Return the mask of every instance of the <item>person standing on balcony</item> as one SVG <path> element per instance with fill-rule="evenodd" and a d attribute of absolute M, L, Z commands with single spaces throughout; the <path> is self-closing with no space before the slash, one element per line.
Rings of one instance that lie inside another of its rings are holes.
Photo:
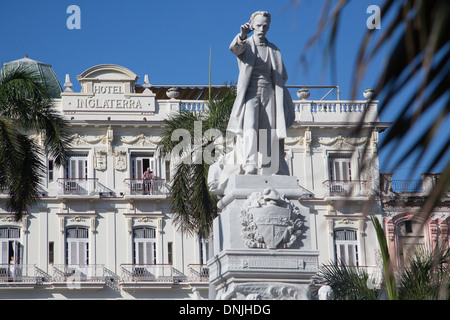
<path fill-rule="evenodd" d="M 150 168 L 147 168 L 147 169 L 143 174 L 144 192 L 146 194 L 150 194 L 148 193 L 152 191 L 152 184 L 151 180 L 154 177 L 152 171 L 150 171 Z"/>
<path fill-rule="evenodd" d="M 236 134 L 242 134 L 243 141 L 242 152 L 242 168 L 245 174 L 257 174 L 260 167 L 262 174 L 276 174 L 289 175 L 289 170 L 284 157 L 284 139 L 287 135 L 287 129 L 294 121 L 294 108 L 291 96 L 285 86 L 287 75 L 280 51 L 277 47 L 265 38 L 271 21 L 271 15 L 265 11 L 258 11 L 252 14 L 249 22 L 242 25 L 239 33 L 233 40 L 229 48 L 238 58 L 239 74 L 237 86 L 237 94 L 228 125 L 227 130 Z M 258 151 L 263 155 L 263 162 L 258 166 Z M 267 137 L 260 136 L 260 132 L 267 131 Z M 248 36 L 253 30 L 253 36 Z"/>
<path fill-rule="evenodd" d="M 11 256 L 9 264 L 9 269 L 10 275 L 9 273 L 10 278 L 9 281 L 13 281 L 13 280 L 15 276 L 15 265 L 14 256 Z"/>

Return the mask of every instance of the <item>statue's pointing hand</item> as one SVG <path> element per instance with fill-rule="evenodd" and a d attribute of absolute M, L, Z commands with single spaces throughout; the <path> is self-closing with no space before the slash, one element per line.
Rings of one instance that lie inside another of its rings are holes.
<path fill-rule="evenodd" d="M 240 36 L 241 40 L 242 40 L 246 39 L 248 34 L 253 30 L 250 23 L 248 22 L 243 25 L 242 24 L 240 31 L 241 29 Z"/>

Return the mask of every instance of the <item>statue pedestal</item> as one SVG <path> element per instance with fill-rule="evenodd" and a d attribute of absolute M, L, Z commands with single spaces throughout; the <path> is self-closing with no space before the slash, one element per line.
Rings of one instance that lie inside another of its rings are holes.
<path fill-rule="evenodd" d="M 311 279 L 318 271 L 318 251 L 311 251 L 309 220 L 309 208 L 302 206 L 297 199 L 303 194 L 298 186 L 296 177 L 286 176 L 238 175 L 229 178 L 224 196 L 218 205 L 222 211 L 214 222 L 213 231 L 215 256 L 208 261 L 210 276 L 210 282 L 216 289 L 216 299 L 310 299 L 309 286 Z"/>

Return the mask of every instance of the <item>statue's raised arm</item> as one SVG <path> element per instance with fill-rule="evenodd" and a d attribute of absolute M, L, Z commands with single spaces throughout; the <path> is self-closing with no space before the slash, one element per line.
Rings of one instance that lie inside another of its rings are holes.
<path fill-rule="evenodd" d="M 231 52 L 237 56 L 239 71 L 236 99 L 233 106 L 227 129 L 228 133 L 237 135 L 237 142 L 232 152 L 223 156 L 219 163 L 211 167 L 209 180 L 212 191 L 220 194 L 229 176 L 224 175 L 236 174 L 289 175 L 289 170 L 284 157 L 284 140 L 287 136 L 287 128 L 294 122 L 294 109 L 292 99 L 285 85 L 287 78 L 286 70 L 279 49 L 265 38 L 270 26 L 271 18 L 270 13 L 263 11 L 257 11 L 251 15 L 249 22 L 242 24 L 239 33 L 235 36 L 230 45 Z"/>

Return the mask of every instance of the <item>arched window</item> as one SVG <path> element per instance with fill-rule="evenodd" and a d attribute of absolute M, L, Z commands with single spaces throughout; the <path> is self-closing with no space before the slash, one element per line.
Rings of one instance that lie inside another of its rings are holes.
<path fill-rule="evenodd" d="M 89 265 L 89 237 L 88 228 L 84 227 L 67 227 L 66 230 L 66 264 L 71 265 Z"/>
<path fill-rule="evenodd" d="M 156 264 L 156 232 L 155 228 L 146 227 L 133 228 L 133 264 Z"/>
<path fill-rule="evenodd" d="M 342 229 L 340 230 L 335 230 L 334 233 L 335 255 L 335 261 L 338 263 L 343 263 L 347 265 L 359 266 L 358 257 L 358 250 L 357 231 L 350 229 Z"/>

